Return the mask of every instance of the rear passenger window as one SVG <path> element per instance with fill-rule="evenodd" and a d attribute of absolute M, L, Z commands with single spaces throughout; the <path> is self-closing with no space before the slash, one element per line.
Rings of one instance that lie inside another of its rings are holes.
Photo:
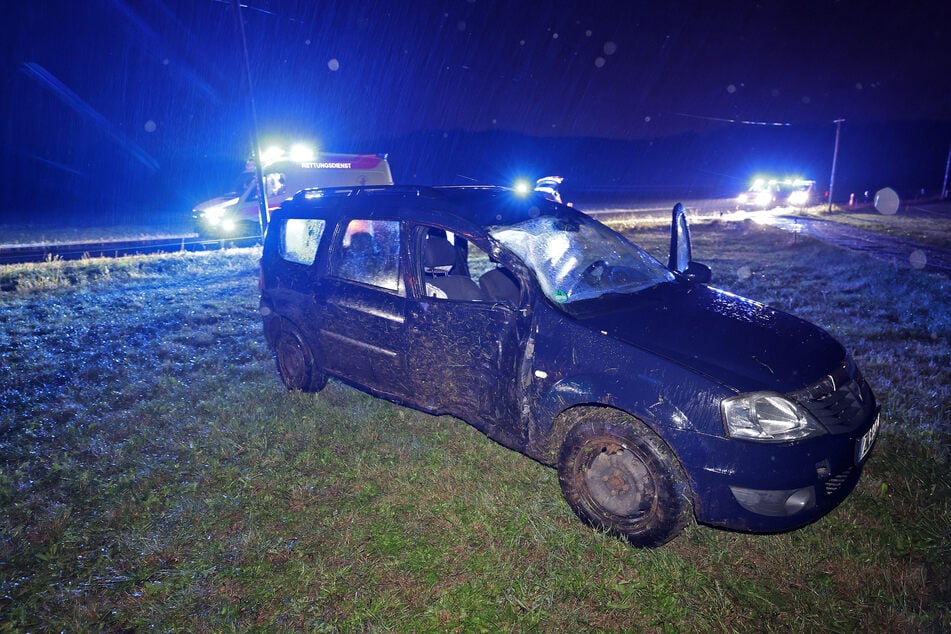
<path fill-rule="evenodd" d="M 338 277 L 393 291 L 403 292 L 400 275 L 399 262 L 400 229 L 398 221 L 357 219 L 349 222 L 339 248 L 333 256 L 333 269 Z"/>
<path fill-rule="evenodd" d="M 307 265 L 313 264 L 319 243 L 325 227 L 325 220 L 319 219 L 299 219 L 291 218 L 284 221 L 280 229 L 279 253 L 282 258 L 291 262 Z"/>

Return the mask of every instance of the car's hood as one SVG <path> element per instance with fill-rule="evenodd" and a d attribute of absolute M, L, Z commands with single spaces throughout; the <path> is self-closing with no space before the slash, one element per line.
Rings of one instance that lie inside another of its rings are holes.
<path fill-rule="evenodd" d="M 750 300 L 699 284 L 679 281 L 659 285 L 634 295 L 609 297 L 602 300 L 604 311 L 579 319 L 589 327 L 691 368 L 741 392 L 758 390 L 795 391 L 818 381 L 844 360 L 845 349 L 825 331 L 805 321 Z"/>

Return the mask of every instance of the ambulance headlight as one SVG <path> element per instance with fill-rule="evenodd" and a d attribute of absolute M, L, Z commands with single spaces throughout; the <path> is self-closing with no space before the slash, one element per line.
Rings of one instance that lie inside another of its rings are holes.
<path fill-rule="evenodd" d="M 220 205 L 207 208 L 203 213 L 204 218 L 209 224 L 214 225 L 220 224 L 227 211 L 227 207 Z"/>
<path fill-rule="evenodd" d="M 808 201 L 808 192 L 804 191 L 794 191 L 789 195 L 788 200 L 788 204 L 795 206 L 801 206 L 805 205 Z"/>
<path fill-rule="evenodd" d="M 771 191 L 765 191 L 757 193 L 756 198 L 756 205 L 763 207 L 768 207 L 772 203 L 773 197 Z"/>
<path fill-rule="evenodd" d="M 209 224 L 215 226 L 219 225 L 222 221 L 229 213 L 234 206 L 238 203 L 239 198 L 233 198 L 219 204 L 208 207 L 201 212 L 202 218 Z"/>

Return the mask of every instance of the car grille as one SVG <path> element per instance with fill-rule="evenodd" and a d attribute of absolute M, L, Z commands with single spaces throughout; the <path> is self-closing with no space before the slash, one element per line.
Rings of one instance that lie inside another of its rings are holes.
<path fill-rule="evenodd" d="M 831 496 L 837 492 L 848 479 L 852 472 L 853 468 L 851 467 L 823 483 L 823 487 L 826 495 Z"/>
<path fill-rule="evenodd" d="M 847 366 L 843 366 L 836 372 L 814 385 L 789 395 L 794 400 L 807 410 L 831 433 L 846 433 L 852 431 L 868 420 L 875 408 L 875 400 L 870 388 L 858 370 L 852 370 Z"/>

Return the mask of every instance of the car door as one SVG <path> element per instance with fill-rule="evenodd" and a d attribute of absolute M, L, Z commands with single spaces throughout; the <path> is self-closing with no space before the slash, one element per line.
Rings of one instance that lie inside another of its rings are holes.
<path fill-rule="evenodd" d="M 406 293 L 400 258 L 400 221 L 357 218 L 345 223 L 335 241 L 328 264 L 328 276 L 314 299 L 322 316 L 319 337 L 327 371 L 377 393 L 404 399 L 410 387 L 406 377 L 404 355 L 404 327 L 406 304 Z"/>
<path fill-rule="evenodd" d="M 406 322 L 407 368 L 417 404 L 431 411 L 448 413 L 464 419 L 503 444 L 515 447 L 524 445 L 525 433 L 519 421 L 517 380 L 520 358 L 518 331 L 520 292 L 517 278 L 499 268 L 484 252 L 462 236 L 435 227 L 417 226 L 410 228 L 410 260 L 413 277 L 413 293 L 407 304 Z M 508 290 L 489 283 L 489 278 L 503 279 L 501 275 L 511 279 Z"/>

